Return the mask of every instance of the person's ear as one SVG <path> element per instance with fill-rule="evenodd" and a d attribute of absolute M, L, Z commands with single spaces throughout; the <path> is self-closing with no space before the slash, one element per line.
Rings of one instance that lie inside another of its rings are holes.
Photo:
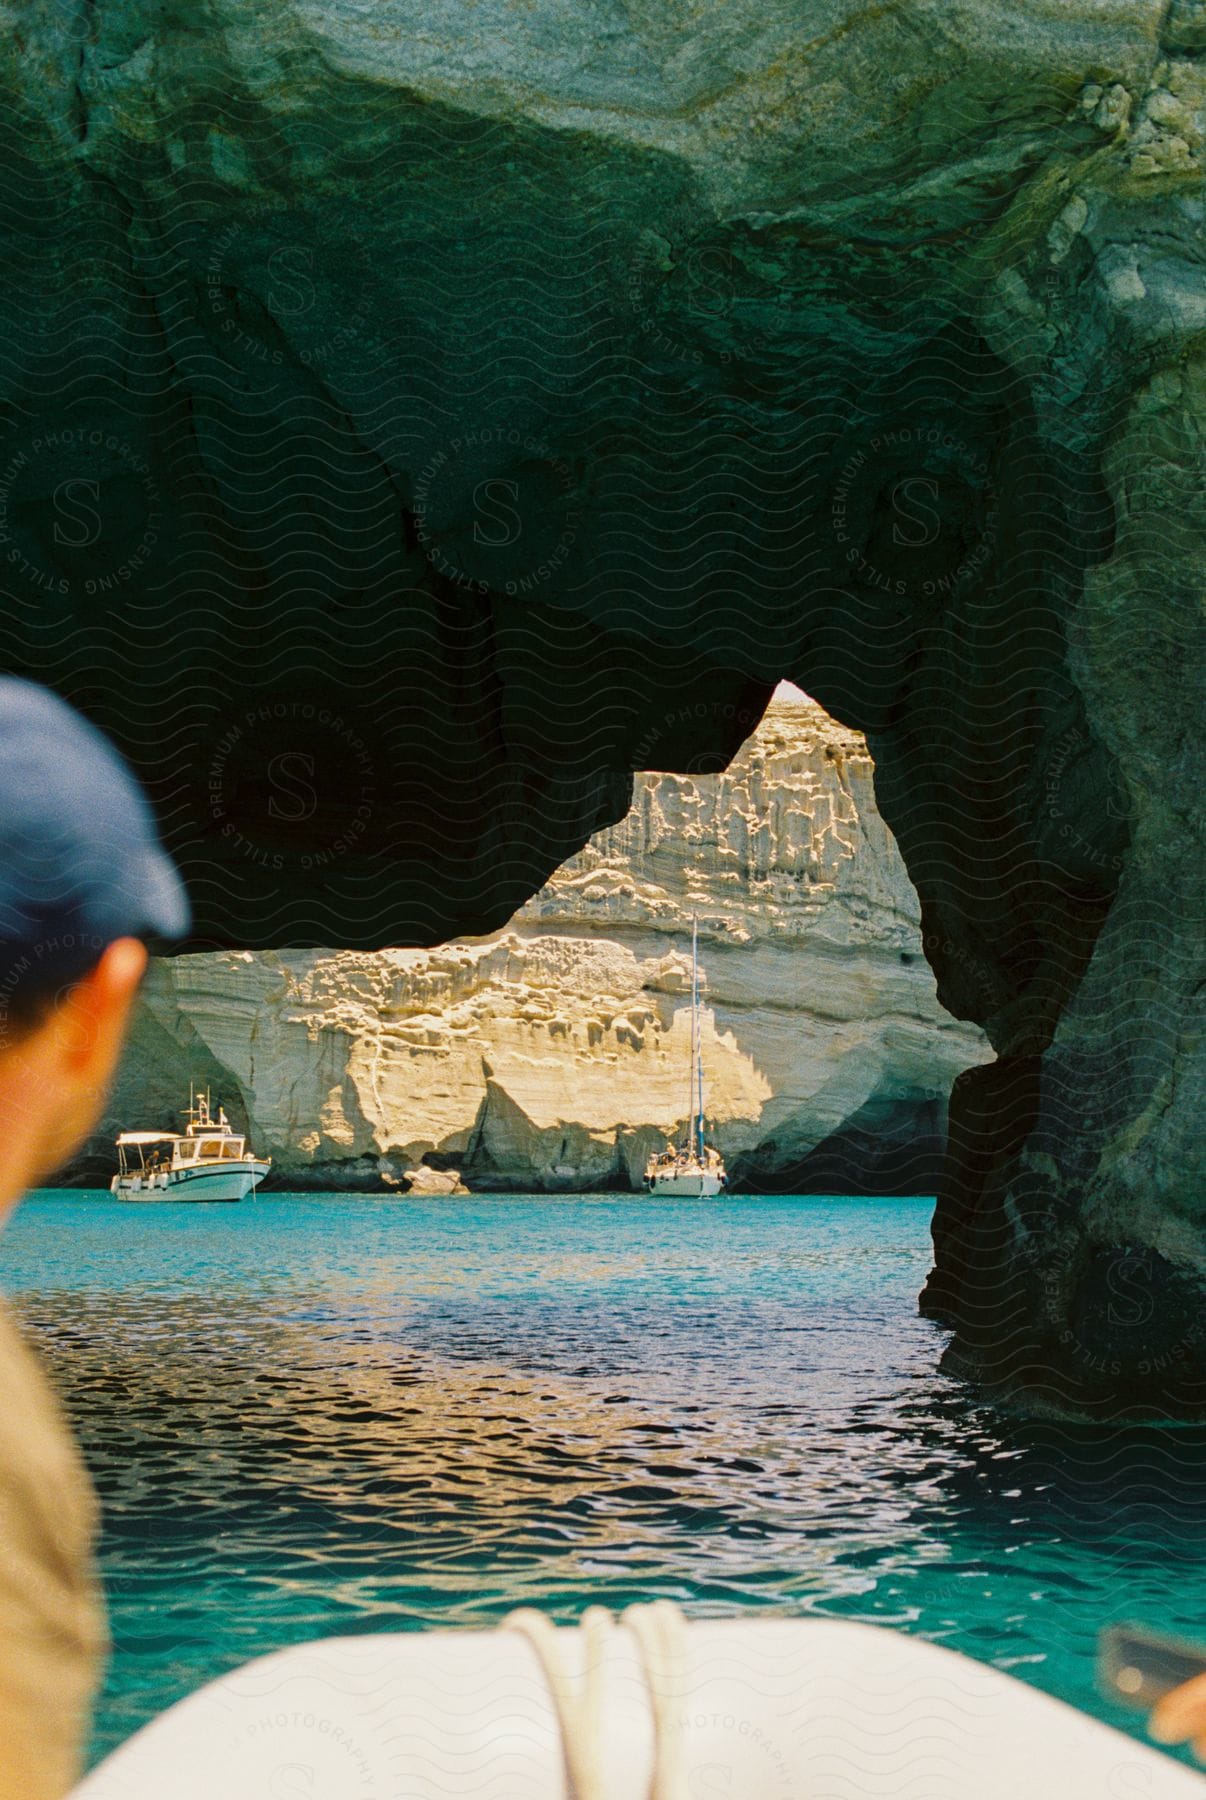
<path fill-rule="evenodd" d="M 128 936 L 110 943 L 90 972 L 75 984 L 60 1008 L 61 1052 L 66 1066 L 75 1077 L 89 1083 L 107 1081 L 121 1051 L 129 1014 L 147 964 L 147 950 L 140 940 Z"/>

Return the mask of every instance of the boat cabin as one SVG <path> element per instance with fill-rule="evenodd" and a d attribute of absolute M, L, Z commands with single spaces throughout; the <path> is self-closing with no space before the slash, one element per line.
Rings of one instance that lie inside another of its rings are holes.
<path fill-rule="evenodd" d="M 234 1133 L 221 1105 L 216 1120 L 210 1116 L 210 1094 L 206 1091 L 190 1099 L 186 1132 L 180 1140 L 175 1154 L 178 1162 L 185 1163 L 241 1159 L 245 1154 L 245 1138 Z"/>
<path fill-rule="evenodd" d="M 193 1169 L 219 1162 L 243 1160 L 248 1154 L 245 1137 L 234 1132 L 221 1105 L 216 1120 L 211 1116 L 209 1094 L 205 1093 L 190 1099 L 185 1133 L 134 1131 L 120 1134 L 116 1141 L 120 1177 L 152 1175 L 173 1170 Z"/>

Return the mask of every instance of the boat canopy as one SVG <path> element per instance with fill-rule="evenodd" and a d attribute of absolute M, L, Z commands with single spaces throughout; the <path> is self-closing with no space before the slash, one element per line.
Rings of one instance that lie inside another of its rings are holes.
<path fill-rule="evenodd" d="M 154 1143 L 172 1143 L 181 1141 L 181 1134 L 169 1132 L 141 1131 L 122 1132 L 115 1141 L 119 1145 L 146 1145 Z"/>

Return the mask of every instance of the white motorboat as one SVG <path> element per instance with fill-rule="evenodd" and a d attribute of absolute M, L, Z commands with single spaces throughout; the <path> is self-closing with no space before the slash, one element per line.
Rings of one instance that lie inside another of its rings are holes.
<path fill-rule="evenodd" d="M 144 1203 L 167 1202 L 239 1202 L 248 1196 L 269 1171 L 272 1159 L 259 1159 L 250 1151 L 246 1138 L 233 1130 L 221 1105 L 216 1119 L 212 1115 L 209 1091 L 190 1098 L 185 1132 L 125 1131 L 116 1140 L 119 1168 L 110 1185 L 112 1194 L 124 1200 Z"/>
<path fill-rule="evenodd" d="M 727 1175 L 719 1152 L 705 1141 L 702 1052 L 698 973 L 698 940 L 697 921 L 693 921 L 692 954 L 691 1075 L 687 1130 L 683 1144 L 668 1145 L 665 1150 L 650 1157 L 645 1169 L 645 1185 L 648 1192 L 662 1196 L 713 1197 L 725 1186 Z"/>
<path fill-rule="evenodd" d="M 545 1628 L 543 1654 L 520 1629 L 369 1633 L 295 1645 L 232 1670 L 175 1705 L 120 1746 L 74 1790 L 72 1800 L 252 1800 L 291 1793 L 314 1800 L 407 1796 L 409 1800 L 564 1800 L 567 1794 L 643 1797 L 721 1794 L 737 1800 L 1093 1800 L 1202 1800 L 1202 1775 L 1006 1673 L 906 1633 L 852 1621 L 760 1617 L 689 1621 L 678 1640 L 637 1638 L 626 1612 L 623 1629 Z"/>

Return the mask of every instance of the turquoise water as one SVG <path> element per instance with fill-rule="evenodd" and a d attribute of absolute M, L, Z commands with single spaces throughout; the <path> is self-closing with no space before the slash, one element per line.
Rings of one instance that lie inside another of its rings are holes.
<path fill-rule="evenodd" d="M 1027 1424 L 1003 1416 L 937 1371 L 944 1335 L 915 1312 L 929 1257 L 930 1201 L 784 1198 L 700 1202 L 628 1197 L 402 1201 L 273 1195 L 238 1207 L 128 1208 L 101 1195 L 36 1195 L 0 1238 L 0 1278 L 48 1356 L 105 1503 L 103 1562 L 116 1648 L 96 1732 L 98 1754 L 199 1683 L 257 1653 L 316 1634 L 487 1624 L 518 1602 L 536 1602 L 567 1622 L 589 1602 L 667 1595 L 703 1615 L 764 1610 L 844 1615 L 896 1626 L 958 1648 L 1125 1727 L 1130 1719 L 1096 1695 L 1092 1650 L 1099 1625 L 1123 1617 L 1200 1635 L 1206 1619 L 1204 1433 Z"/>

